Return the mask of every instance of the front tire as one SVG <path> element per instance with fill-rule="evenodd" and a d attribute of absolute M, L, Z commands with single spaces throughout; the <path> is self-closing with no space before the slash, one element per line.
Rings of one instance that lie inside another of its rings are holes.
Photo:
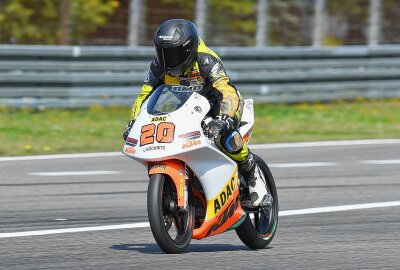
<path fill-rule="evenodd" d="M 236 227 L 236 232 L 242 242 L 247 246 L 252 249 L 262 249 L 266 247 L 272 240 L 275 235 L 278 223 L 278 215 L 279 211 L 278 198 L 277 192 L 273 176 L 267 165 L 261 158 L 254 154 L 253 154 L 256 162 L 259 167 L 263 173 L 265 177 L 267 187 L 271 193 L 273 200 L 272 205 L 270 210 L 266 211 L 261 210 L 259 211 L 254 211 L 254 213 L 249 213 L 241 225 L 237 229 Z"/>
<path fill-rule="evenodd" d="M 187 210 L 177 208 L 177 194 L 175 186 L 173 182 L 168 176 L 161 174 L 153 174 L 150 178 L 147 195 L 147 203 L 149 223 L 154 237 L 160 248 L 166 253 L 176 254 L 185 252 L 191 240 L 194 226 L 194 210 L 193 206 L 189 205 Z"/>

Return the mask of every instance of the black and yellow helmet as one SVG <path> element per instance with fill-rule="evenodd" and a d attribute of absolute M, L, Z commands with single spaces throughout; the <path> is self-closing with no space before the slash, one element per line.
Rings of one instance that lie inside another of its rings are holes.
<path fill-rule="evenodd" d="M 199 42 L 199 35 L 196 26 L 190 21 L 183 19 L 171 19 L 162 23 L 156 32 L 154 40 L 157 55 L 157 59 L 160 67 L 164 69 L 166 73 L 173 76 L 177 76 L 183 73 L 192 63 L 196 58 Z"/>

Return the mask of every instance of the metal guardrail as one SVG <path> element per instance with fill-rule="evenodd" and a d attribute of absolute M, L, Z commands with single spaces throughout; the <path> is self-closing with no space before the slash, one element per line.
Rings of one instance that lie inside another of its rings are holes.
<path fill-rule="evenodd" d="M 336 99 L 400 97 L 400 46 L 390 45 L 384 45 L 376 47 L 350 46 L 327 48 L 297 47 L 259 48 L 229 47 L 214 48 L 223 60 L 229 76 L 244 96 L 252 97 L 259 102 L 275 102 L 325 101 Z M 67 107 L 85 107 L 92 104 L 113 105 L 130 105 L 139 91 L 151 60 L 154 56 L 154 49 L 150 47 L 106 47 L 22 46 L 0 45 L 0 105 L 14 107 L 28 106 Z"/>

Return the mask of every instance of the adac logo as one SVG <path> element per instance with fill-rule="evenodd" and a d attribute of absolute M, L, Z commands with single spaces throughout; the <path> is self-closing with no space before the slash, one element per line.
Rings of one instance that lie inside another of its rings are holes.
<path fill-rule="evenodd" d="M 185 149 L 200 145 L 201 145 L 201 139 L 196 139 L 198 140 L 190 140 L 186 142 L 183 144 L 182 145 L 182 150 Z"/>
<path fill-rule="evenodd" d="M 136 149 L 132 147 L 129 146 L 124 148 L 124 152 L 128 154 L 135 154 L 136 153 Z"/>
<path fill-rule="evenodd" d="M 162 122 L 167 120 L 167 117 L 165 116 L 156 116 L 158 117 L 153 117 L 151 118 L 151 122 Z"/>
<path fill-rule="evenodd" d="M 233 176 L 230 181 L 226 184 L 222 191 L 220 192 L 218 196 L 216 196 L 213 202 L 214 206 L 214 214 L 215 214 L 220 210 L 222 209 L 225 204 L 230 198 L 232 195 L 235 188 L 235 179 Z"/>
<path fill-rule="evenodd" d="M 221 210 L 226 211 L 227 204 L 231 201 L 234 196 L 235 192 L 237 192 L 238 182 L 237 174 L 237 170 L 236 170 L 227 181 L 221 188 L 219 191 L 219 193 L 209 200 L 207 200 L 207 208 L 206 219 L 209 220 L 213 219 L 216 215 L 221 214 Z"/>

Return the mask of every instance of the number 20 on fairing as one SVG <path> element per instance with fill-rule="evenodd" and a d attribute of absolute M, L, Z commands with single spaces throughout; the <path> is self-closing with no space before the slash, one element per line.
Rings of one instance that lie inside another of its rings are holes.
<path fill-rule="evenodd" d="M 175 126 L 173 123 L 169 122 L 162 122 L 157 125 L 153 123 L 141 127 L 140 145 L 142 146 L 150 144 L 153 144 L 155 140 L 159 143 L 170 143 L 172 142 L 174 138 Z"/>

